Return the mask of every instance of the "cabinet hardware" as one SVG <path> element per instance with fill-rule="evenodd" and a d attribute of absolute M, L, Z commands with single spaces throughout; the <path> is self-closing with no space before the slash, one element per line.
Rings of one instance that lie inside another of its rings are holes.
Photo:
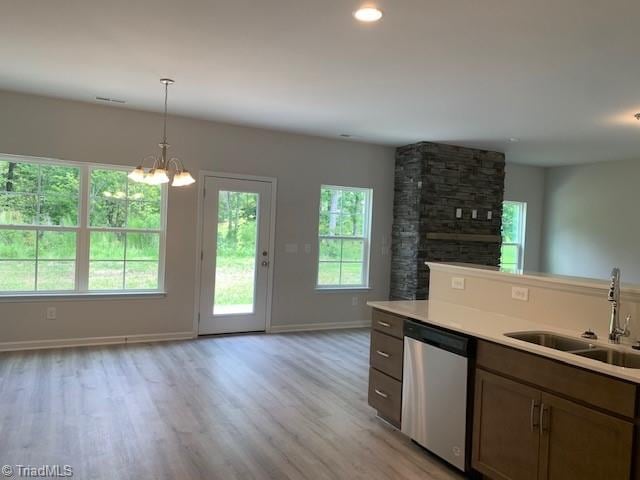
<path fill-rule="evenodd" d="M 539 420 L 540 432 L 542 435 L 542 432 L 548 431 L 548 424 L 545 428 L 545 422 L 544 424 L 545 416 L 545 412 L 549 411 L 548 410 L 548 407 L 543 403 L 542 402 L 540 409 L 540 415 Z"/>
<path fill-rule="evenodd" d="M 374 392 L 381 397 L 386 399 L 387 397 L 388 399 L 388 394 L 385 393 L 377 389 L 374 389 Z"/>
<path fill-rule="evenodd" d="M 379 350 L 376 350 L 376 353 L 381 356 L 385 358 L 389 358 L 390 356 L 391 355 L 387 353 Z"/>
<path fill-rule="evenodd" d="M 388 328 L 392 327 L 390 326 L 392 325 L 386 322 L 380 321 L 376 322 L 381 326 Z"/>
<path fill-rule="evenodd" d="M 535 423 L 535 417 L 536 419 L 535 410 L 539 408 L 539 406 L 534 398 L 531 402 L 530 417 L 530 428 L 532 433 L 534 432 L 536 427 L 539 427 L 539 423 Z"/>

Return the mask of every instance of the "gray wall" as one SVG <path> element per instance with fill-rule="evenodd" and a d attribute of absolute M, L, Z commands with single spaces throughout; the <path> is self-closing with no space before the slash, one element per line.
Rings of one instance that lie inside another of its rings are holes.
<path fill-rule="evenodd" d="M 542 238 L 544 207 L 545 183 L 545 168 L 532 166 L 522 165 L 507 162 L 505 170 L 505 185 L 504 200 L 527 202 L 527 213 L 525 235 L 524 269 L 530 271 L 544 271 L 541 263 L 542 251 Z"/>
<path fill-rule="evenodd" d="M 544 250 L 543 269 L 551 273 L 596 278 L 606 278 L 613 266 L 621 266 L 624 281 L 640 284 L 640 228 L 638 186 L 640 182 L 640 160 L 619 162 L 605 162 L 587 165 L 549 168 L 546 173 L 545 221 L 543 235 Z"/>
<path fill-rule="evenodd" d="M 277 216 L 272 324 L 277 326 L 358 321 L 368 318 L 367 299 L 386 299 L 389 291 L 389 249 L 392 220 L 394 153 L 392 149 L 359 143 L 319 138 L 176 117 L 171 117 L 169 125 L 169 137 L 174 155 L 180 157 L 195 175 L 202 170 L 278 177 Z M 166 267 L 166 298 L 129 300 L 88 300 L 0 303 L 0 342 L 181 332 L 191 331 L 194 312 L 196 221 L 196 188 L 170 189 Z M 70 160 L 135 166 L 147 154 L 156 153 L 162 118 L 157 114 L 0 91 L 0 152 L 49 157 Z M 319 293 L 315 291 L 319 189 L 322 183 L 374 188 L 371 260 L 371 290 L 366 292 Z M 307 255 L 302 247 L 297 254 L 284 253 L 285 243 L 312 244 L 314 249 Z M 58 308 L 58 320 L 45 321 L 45 308 L 50 305 Z M 352 306 L 352 296 L 358 296 L 358 306 Z"/>

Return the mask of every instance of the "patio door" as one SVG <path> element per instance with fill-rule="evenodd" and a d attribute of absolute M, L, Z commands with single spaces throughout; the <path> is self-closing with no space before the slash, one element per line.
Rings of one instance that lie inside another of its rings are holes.
<path fill-rule="evenodd" d="M 272 230 L 271 219 L 272 183 L 267 181 L 205 176 L 202 228 L 201 283 L 199 314 L 199 335 L 266 330 L 271 261 L 273 257 L 270 242 Z"/>

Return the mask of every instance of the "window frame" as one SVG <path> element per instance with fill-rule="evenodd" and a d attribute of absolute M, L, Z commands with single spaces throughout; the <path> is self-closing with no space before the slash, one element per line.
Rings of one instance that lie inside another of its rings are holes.
<path fill-rule="evenodd" d="M 122 165 L 116 165 L 73 161 L 20 155 L 0 154 L 0 159 L 23 163 L 79 168 L 79 173 L 77 226 L 69 226 L 0 224 L 0 230 L 15 230 L 34 231 L 75 232 L 76 236 L 75 288 L 67 290 L 24 290 L 8 291 L 0 290 L 0 299 L 9 299 L 13 297 L 91 297 L 122 296 L 131 297 L 164 294 L 166 243 L 168 192 L 167 184 L 161 185 L 160 216 L 160 229 L 145 229 L 121 227 L 90 227 L 90 180 L 92 170 L 111 170 L 127 172 L 133 167 Z M 92 231 L 128 233 L 155 233 L 159 235 L 158 272 L 158 287 L 153 289 L 111 289 L 89 290 L 90 244 L 90 235 Z M 37 288 L 37 268 L 33 288 Z M 37 252 L 34 260 L 37 264 Z"/>
<path fill-rule="evenodd" d="M 512 246 L 516 247 L 517 253 L 516 273 L 518 272 L 522 272 L 524 268 L 524 258 L 525 244 L 526 228 L 527 206 L 527 202 L 510 200 L 505 200 L 503 203 L 503 213 L 505 205 L 517 205 L 520 211 L 520 220 L 518 224 L 517 233 L 518 242 L 505 242 L 504 237 L 501 232 L 502 239 L 501 246 Z M 501 271 L 503 267 L 502 259 L 502 255 L 501 253 L 500 264 Z M 512 263 L 507 265 L 513 265 Z"/>
<path fill-rule="evenodd" d="M 358 187 L 321 184 L 319 193 L 317 242 L 316 281 L 316 290 L 320 291 L 343 290 L 366 290 L 370 289 L 370 274 L 371 240 L 372 210 L 373 212 L 373 189 L 368 187 Z M 352 192 L 365 193 L 365 204 L 363 212 L 363 236 L 321 235 L 320 232 L 321 214 L 322 214 L 321 206 L 322 192 L 326 189 L 332 189 L 344 192 Z M 337 240 L 361 240 L 363 243 L 363 249 L 362 262 L 343 262 L 342 259 L 338 262 L 328 262 L 320 260 L 321 256 L 320 248 L 322 240 L 326 239 Z M 358 284 L 319 284 L 319 275 L 321 263 L 339 263 L 341 267 L 343 263 L 362 263 L 362 283 Z"/>

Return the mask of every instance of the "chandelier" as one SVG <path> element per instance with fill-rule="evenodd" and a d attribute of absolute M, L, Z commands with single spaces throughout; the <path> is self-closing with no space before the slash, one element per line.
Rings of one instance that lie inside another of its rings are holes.
<path fill-rule="evenodd" d="M 144 183 L 151 185 L 158 185 L 168 183 L 171 181 L 171 185 L 175 187 L 186 186 L 195 183 L 195 179 L 192 176 L 184 167 L 181 161 L 174 157 L 167 159 L 167 150 L 170 146 L 167 142 L 167 108 L 168 86 L 174 83 L 173 79 L 164 78 L 159 81 L 165 86 L 164 114 L 163 135 L 162 142 L 158 144 L 161 150 L 161 156 L 150 155 L 144 158 L 142 163 L 129 173 L 128 177 L 135 182 Z M 149 170 L 145 170 L 144 163 L 148 160 L 153 160 L 153 164 Z"/>

